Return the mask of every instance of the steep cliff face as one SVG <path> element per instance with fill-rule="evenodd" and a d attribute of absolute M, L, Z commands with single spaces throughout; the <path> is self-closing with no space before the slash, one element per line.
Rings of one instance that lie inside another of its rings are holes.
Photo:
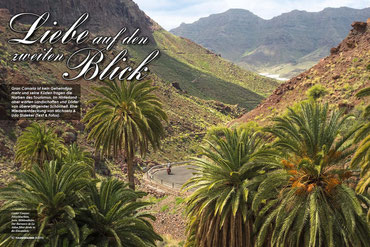
<path fill-rule="evenodd" d="M 50 23 L 56 20 L 61 26 L 68 26 L 78 19 L 81 15 L 86 12 L 90 14 L 89 22 L 87 23 L 88 27 L 91 31 L 109 33 L 115 32 L 119 31 L 122 27 L 132 28 L 140 28 L 143 34 L 151 35 L 152 31 L 160 29 L 159 25 L 149 18 L 144 12 L 140 10 L 136 3 L 130 0 L 19 0 L 15 1 L 5 0 L 0 0 L 0 8 L 4 8 L 8 9 L 12 15 L 23 12 L 30 12 L 40 14 L 47 12 L 51 13 Z M 28 23 L 32 20 L 24 18 L 23 22 Z"/>
<path fill-rule="evenodd" d="M 332 105 L 344 108 L 349 111 L 358 106 L 361 107 L 362 101 L 355 96 L 358 91 L 365 87 L 370 86 L 370 17 L 366 22 L 352 22 L 352 29 L 349 34 L 338 46 L 331 49 L 330 55 L 323 59 L 316 65 L 285 83 L 280 85 L 276 90 L 255 109 L 249 112 L 240 118 L 232 122 L 231 125 L 237 123 L 253 121 L 257 121 L 262 124 L 268 123 L 270 118 L 284 111 L 289 107 L 302 100 L 307 99 L 307 91 L 315 85 L 320 85 L 326 89 L 326 95 L 319 99 Z"/>
<path fill-rule="evenodd" d="M 257 35 L 260 31 L 259 31 L 266 21 L 247 10 L 239 9 L 232 9 L 220 14 L 214 14 L 203 18 L 191 24 L 187 24 L 183 23 L 178 27 L 169 31 L 176 35 L 190 39 L 211 50 L 220 54 L 227 59 L 237 62 L 242 54 L 247 50 L 256 47 L 262 38 Z"/>

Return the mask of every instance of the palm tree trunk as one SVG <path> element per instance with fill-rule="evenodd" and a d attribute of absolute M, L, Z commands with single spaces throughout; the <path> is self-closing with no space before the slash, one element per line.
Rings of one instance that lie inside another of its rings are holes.
<path fill-rule="evenodd" d="M 125 130 L 125 150 L 124 150 L 127 161 L 127 171 L 129 183 L 129 188 L 132 188 L 130 189 L 135 190 L 134 171 L 134 158 L 135 152 L 133 151 L 135 146 L 135 143 L 130 142 L 128 136 L 127 130 Z"/>
<path fill-rule="evenodd" d="M 127 155 L 127 169 L 128 173 L 129 187 L 130 188 L 133 190 L 135 190 L 134 172 L 134 154 L 130 152 Z"/>
<path fill-rule="evenodd" d="M 134 174 L 133 159 L 128 159 L 127 163 L 128 167 L 128 174 L 129 184 L 129 188 L 132 188 L 130 189 L 135 190 Z"/>

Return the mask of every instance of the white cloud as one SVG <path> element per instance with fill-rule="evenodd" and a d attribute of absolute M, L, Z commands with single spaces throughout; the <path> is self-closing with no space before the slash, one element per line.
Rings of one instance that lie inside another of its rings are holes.
<path fill-rule="evenodd" d="M 143 11 L 167 30 L 179 26 L 182 22 L 191 23 L 199 19 L 199 18 L 208 16 L 211 14 L 220 13 L 232 8 L 239 8 L 246 9 L 263 18 L 269 19 L 282 13 L 288 12 L 295 9 L 316 12 L 328 7 L 340 7 L 345 6 L 355 8 L 364 8 L 370 6 L 370 0 L 313 0 L 309 1 L 305 0 L 175 0 L 136 0 L 137 3 Z"/>

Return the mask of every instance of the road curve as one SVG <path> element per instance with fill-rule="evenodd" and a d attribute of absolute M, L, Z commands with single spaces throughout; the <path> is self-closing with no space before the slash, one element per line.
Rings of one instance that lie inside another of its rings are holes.
<path fill-rule="evenodd" d="M 158 171 L 153 174 L 153 178 L 158 181 L 162 181 L 167 184 L 171 184 L 173 183 L 177 186 L 175 187 L 180 187 L 189 179 L 193 176 L 193 174 L 194 170 L 192 169 L 196 166 L 190 165 L 183 165 L 181 166 L 173 166 L 171 169 L 171 174 L 169 175 L 168 176 L 167 171 L 168 170 L 164 169 Z"/>

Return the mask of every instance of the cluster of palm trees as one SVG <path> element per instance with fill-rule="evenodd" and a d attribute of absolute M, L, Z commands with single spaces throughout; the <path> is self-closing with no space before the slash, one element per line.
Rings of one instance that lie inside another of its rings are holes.
<path fill-rule="evenodd" d="M 285 115 L 275 118 L 272 125 L 257 133 L 246 128 L 224 129 L 208 135 L 208 142 L 203 148 L 203 157 L 195 159 L 196 175 L 185 184 L 185 188 L 195 188 L 194 192 L 187 198 L 187 211 L 188 221 L 186 246 L 228 246 L 232 247 L 249 246 L 335 246 L 361 247 L 370 246 L 370 233 L 369 220 L 366 216 L 370 207 L 370 200 L 368 192 L 369 178 L 369 120 L 362 125 L 353 124 L 351 128 L 346 127 L 352 119 L 338 110 L 329 110 L 328 105 L 310 101 L 303 103 L 296 109 L 290 109 Z M 361 177 L 356 194 L 355 187 L 357 182 L 354 169 L 361 165 Z M 369 92 L 366 88 L 359 96 Z M 362 141 L 358 149 L 355 143 Z"/>
<path fill-rule="evenodd" d="M 184 188 L 196 190 L 186 199 L 187 229 L 186 246 L 238 247 L 259 246 L 344 246 L 353 247 L 370 246 L 369 210 L 370 204 L 368 189 L 370 178 L 369 105 L 365 110 L 364 116 L 365 124 L 354 124 L 349 129 L 350 115 L 310 100 L 274 119 L 272 126 L 261 129 L 253 125 L 245 125 L 238 128 L 220 128 L 207 134 L 207 143 L 202 147 L 203 157 L 194 159 L 196 167 L 195 176 L 185 184 Z M 137 152 L 144 156 L 150 147 L 154 150 L 158 149 L 164 132 L 162 122 L 168 120 L 160 101 L 152 92 L 156 89 L 150 82 L 133 83 L 123 82 L 108 82 L 95 88 L 98 95 L 88 103 L 91 107 L 83 119 L 89 132 L 88 138 L 94 141 L 95 148 L 102 154 L 111 157 L 123 154 L 128 165 L 128 184 L 116 179 L 94 179 L 93 161 L 88 153 L 75 144 L 66 147 L 53 129 L 35 122 L 18 138 L 16 146 L 16 160 L 22 163 L 24 170 L 15 174 L 17 180 L 0 190 L 0 200 L 3 204 L 0 210 L 0 234 L 0 246 L 155 246 L 161 239 L 149 222 L 155 218 L 144 209 L 149 205 L 141 199 L 146 194 L 135 190 L 134 169 L 134 158 Z M 10 215 L 5 213 L 14 210 L 28 210 L 37 212 L 38 219 L 37 240 L 14 239 L 7 231 L 11 224 Z M 370 89 L 364 89 L 357 96 L 369 96 Z M 357 173 L 360 167 L 360 181 Z"/>
<path fill-rule="evenodd" d="M 16 173 L 16 181 L 0 190 L 0 199 L 6 201 L 1 208 L 0 227 L 0 246 L 48 246 L 52 247 L 65 246 L 155 246 L 156 241 L 160 241 L 161 237 L 155 233 L 150 223 L 155 218 L 142 209 L 151 204 L 139 200 L 145 193 L 133 191 L 124 182 L 114 179 L 95 180 L 91 178 L 89 166 L 80 162 L 64 164 L 60 166 L 57 161 L 46 161 L 42 167 L 35 165 L 29 170 Z M 10 232 L 11 226 L 10 212 L 19 211 L 36 211 L 38 227 L 36 233 L 29 233 L 15 234 Z M 26 239 L 30 236 L 34 239 Z"/>
<path fill-rule="evenodd" d="M 5 188 L 0 189 L 0 201 L 4 201 L 0 211 L 0 246 L 140 246 L 144 247 L 153 246 L 162 239 L 153 229 L 151 222 L 156 219 L 144 209 L 150 204 L 142 200 L 145 193 L 134 190 L 134 157 L 137 151 L 144 155 L 150 146 L 155 150 L 159 148 L 160 140 L 164 133 L 162 123 L 167 117 L 158 98 L 152 93 L 156 88 L 151 85 L 151 81 L 140 83 L 118 82 L 108 82 L 95 89 L 100 95 L 88 103 L 94 106 L 89 110 L 84 119 L 90 132 L 88 138 L 94 140 L 96 149 L 103 154 L 110 156 L 124 153 L 128 167 L 129 184 L 125 183 L 116 179 L 96 179 L 94 175 L 94 162 L 88 153 L 74 143 L 68 147 L 63 144 L 63 140 L 57 136 L 54 129 L 46 125 L 35 122 L 28 127 L 17 140 L 15 161 L 21 162 L 23 171 L 15 173 L 16 179 Z M 11 226 L 10 212 L 18 210 L 36 211 L 38 224 L 37 233 L 12 234 L 9 230 Z M 26 238 L 33 236 L 33 240 Z M 15 235 L 21 238 L 14 238 Z"/>

